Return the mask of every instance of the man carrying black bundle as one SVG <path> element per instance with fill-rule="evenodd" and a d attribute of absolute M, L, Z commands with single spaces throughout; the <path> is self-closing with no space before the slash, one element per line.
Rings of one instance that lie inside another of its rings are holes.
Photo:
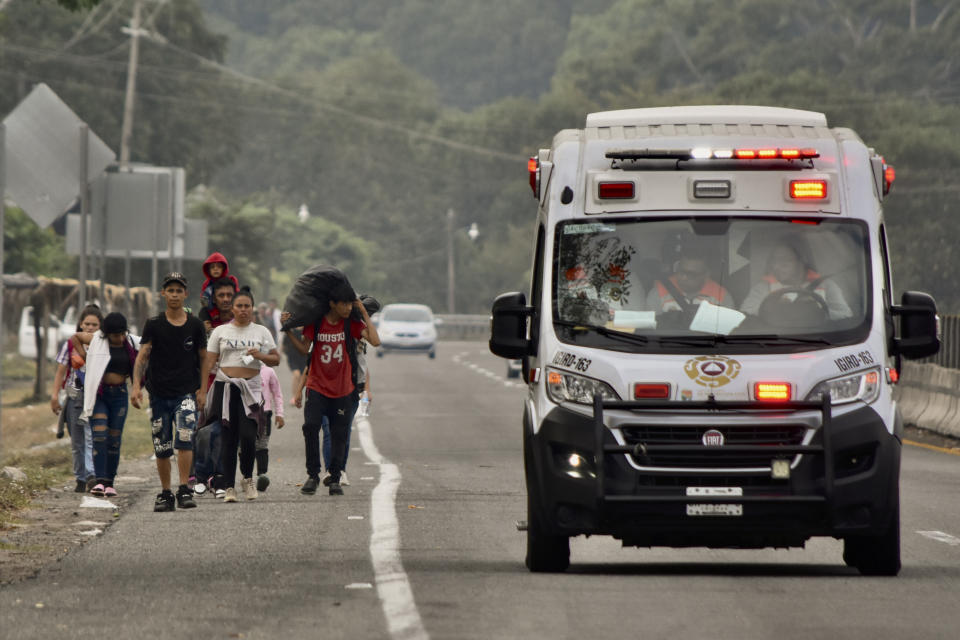
<path fill-rule="evenodd" d="M 302 493 L 310 495 L 315 493 L 320 482 L 321 461 L 320 448 L 320 435 L 324 417 L 328 419 L 331 435 L 331 460 L 328 470 L 330 474 L 329 495 L 343 495 L 340 481 L 347 445 L 347 436 L 350 417 L 355 413 L 357 397 L 354 391 L 359 370 L 356 360 L 356 341 L 364 337 L 372 346 L 379 346 L 380 340 L 365 308 L 350 285 L 345 282 L 332 288 L 329 293 L 329 310 L 317 323 L 304 327 L 302 340 L 289 331 L 286 336 L 301 354 L 311 353 L 306 380 L 307 393 L 303 429 L 308 477 L 301 489 Z M 301 395 L 298 390 L 294 397 L 294 405 L 301 407 Z M 352 310 L 357 309 L 363 321 L 350 318 Z M 284 312 L 281 320 L 286 323 L 290 316 Z"/>

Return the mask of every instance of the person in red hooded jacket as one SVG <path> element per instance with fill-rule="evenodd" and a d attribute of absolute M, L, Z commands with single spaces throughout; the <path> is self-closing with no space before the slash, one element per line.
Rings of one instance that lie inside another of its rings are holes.
<path fill-rule="evenodd" d="M 203 272 L 206 278 L 201 286 L 199 318 L 205 322 L 210 322 L 211 326 L 207 328 L 208 332 L 219 323 L 219 310 L 215 299 L 214 284 L 221 279 L 226 279 L 232 281 L 235 292 L 239 291 L 239 280 L 229 272 L 229 267 L 226 257 L 218 252 L 213 252 L 204 262 L 202 266 Z"/>

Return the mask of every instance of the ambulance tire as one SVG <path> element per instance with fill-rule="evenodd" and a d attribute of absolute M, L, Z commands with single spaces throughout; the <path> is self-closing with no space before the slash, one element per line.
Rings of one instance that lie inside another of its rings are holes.
<path fill-rule="evenodd" d="M 901 568 L 899 491 L 897 489 L 894 506 L 893 513 L 886 529 L 879 536 L 849 536 L 844 539 L 844 547 L 843 558 L 846 565 L 857 568 L 861 575 L 868 576 L 897 576 Z"/>
<path fill-rule="evenodd" d="M 535 474 L 533 452 L 526 436 L 524 444 L 524 457 L 527 492 L 528 511 L 527 516 L 527 546 L 525 563 L 530 572 L 563 573 L 569 566 L 569 536 L 551 534 L 547 532 L 543 524 L 542 515 L 543 510 L 539 501 L 538 491 L 534 480 Z"/>
<path fill-rule="evenodd" d="M 525 564 L 531 572 L 557 573 L 566 571 L 570 563 L 569 537 L 564 535 L 553 535 L 545 532 L 541 522 L 540 508 L 532 490 L 528 489 L 527 550 Z"/>

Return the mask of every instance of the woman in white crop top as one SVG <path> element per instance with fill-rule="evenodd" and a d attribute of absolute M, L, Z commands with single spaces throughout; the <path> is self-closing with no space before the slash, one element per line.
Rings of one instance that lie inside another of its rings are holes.
<path fill-rule="evenodd" d="M 272 334 L 266 327 L 252 322 L 254 302 L 250 288 L 244 287 L 233 296 L 233 320 L 214 329 L 208 339 L 206 358 L 202 366 L 201 377 L 202 383 L 197 403 L 205 407 L 205 423 L 221 420 L 221 458 L 223 470 L 222 483 L 218 488 L 225 489 L 224 502 L 236 502 L 235 480 L 238 454 L 238 447 L 244 494 L 249 501 L 258 497 L 252 476 L 254 467 L 256 439 L 264 425 L 263 399 L 260 372 L 261 365 L 278 366 L 280 359 Z M 208 394 L 209 372 L 219 362 L 212 393 Z"/>

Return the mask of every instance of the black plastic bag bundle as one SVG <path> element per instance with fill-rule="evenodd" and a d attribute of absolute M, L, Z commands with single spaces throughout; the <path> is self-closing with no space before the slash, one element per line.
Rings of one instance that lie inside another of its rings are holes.
<path fill-rule="evenodd" d="M 303 327 L 319 323 L 324 315 L 329 311 L 329 302 L 332 296 L 347 299 L 355 299 L 356 295 L 345 274 L 335 267 L 324 265 L 317 265 L 310 268 L 298 277 L 286 299 L 283 310 L 291 315 L 281 328 L 285 331 L 294 327 Z"/>

